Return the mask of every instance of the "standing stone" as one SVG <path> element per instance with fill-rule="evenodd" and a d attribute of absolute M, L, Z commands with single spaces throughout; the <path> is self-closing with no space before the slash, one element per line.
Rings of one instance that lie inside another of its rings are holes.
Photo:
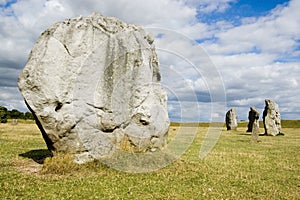
<path fill-rule="evenodd" d="M 226 124 L 227 130 L 236 130 L 238 125 L 237 122 L 237 117 L 235 108 L 231 108 L 226 114 Z"/>
<path fill-rule="evenodd" d="M 167 110 L 167 94 L 160 84 L 160 73 L 158 61 L 152 39 L 141 27 L 127 24 L 115 18 L 102 16 L 98 14 L 94 14 L 84 18 L 69 19 L 55 24 L 42 34 L 32 50 L 27 63 L 19 78 L 19 88 L 28 107 L 35 116 L 37 124 L 41 131 L 48 148 L 53 152 L 67 152 L 75 154 L 79 163 L 102 158 L 111 154 L 116 150 L 123 150 L 133 152 L 155 151 L 163 148 L 166 144 L 169 125 L 169 120 Z"/>
<path fill-rule="evenodd" d="M 254 108 L 256 107 L 250 107 L 250 109 L 248 117 L 249 121 L 248 125 L 248 129 L 247 132 L 252 132 L 251 139 L 252 142 L 258 142 L 259 130 L 259 112 Z"/>
<path fill-rule="evenodd" d="M 254 120 L 252 129 L 251 140 L 253 142 L 258 142 L 259 132 L 259 119 L 255 119 L 257 120 Z"/>
<path fill-rule="evenodd" d="M 280 116 L 278 104 L 276 104 L 273 100 L 267 99 L 265 99 L 265 108 L 263 114 L 263 121 L 265 132 L 266 135 L 275 136 L 281 133 L 281 118 Z"/>
<path fill-rule="evenodd" d="M 259 121 L 259 112 L 254 108 L 256 107 L 250 107 L 250 112 L 249 110 L 248 118 L 249 122 L 248 123 L 248 127 L 247 132 L 252 132 L 253 128 L 253 125 L 255 121 Z"/>

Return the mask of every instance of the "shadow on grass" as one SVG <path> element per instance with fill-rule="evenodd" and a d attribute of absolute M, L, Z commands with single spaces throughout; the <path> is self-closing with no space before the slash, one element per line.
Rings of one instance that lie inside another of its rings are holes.
<path fill-rule="evenodd" d="M 53 156 L 51 152 L 47 149 L 39 149 L 37 150 L 33 150 L 20 154 L 19 155 L 19 156 L 27 158 L 29 158 L 40 164 L 43 164 L 45 160 L 47 157 L 51 157 Z"/>
<path fill-rule="evenodd" d="M 253 134 L 251 132 L 248 132 L 244 133 L 238 133 L 238 135 L 250 136 Z M 260 133 L 259 136 L 268 136 L 266 134 L 262 133 Z"/>

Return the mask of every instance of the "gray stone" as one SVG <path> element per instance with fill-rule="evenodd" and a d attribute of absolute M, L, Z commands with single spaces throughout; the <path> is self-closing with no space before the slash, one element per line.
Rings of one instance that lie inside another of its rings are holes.
<path fill-rule="evenodd" d="M 34 115 L 48 148 L 53 152 L 67 152 L 75 154 L 79 163 L 102 158 L 110 155 L 116 150 L 124 150 L 132 152 L 138 152 L 155 151 L 163 148 L 166 144 L 169 125 L 169 120 L 167 110 L 167 94 L 160 84 L 160 76 L 158 60 L 152 38 L 139 26 L 127 24 L 115 18 L 102 16 L 97 13 L 90 16 L 67 20 L 55 24 L 44 32 L 40 37 L 31 52 L 27 63 L 19 78 L 18 85 L 27 105 Z"/>
<path fill-rule="evenodd" d="M 259 120 L 257 119 L 258 120 L 254 120 L 252 129 L 251 140 L 253 142 L 258 142 L 259 132 L 260 134 L 259 129 Z"/>
<path fill-rule="evenodd" d="M 273 100 L 269 99 L 265 99 L 265 108 L 263 114 L 263 120 L 265 132 L 266 135 L 275 136 L 281 133 L 281 119 L 278 104 L 276 104 Z"/>
<path fill-rule="evenodd" d="M 237 122 L 237 116 L 235 108 L 231 108 L 226 114 L 226 124 L 227 130 L 236 130 L 238 125 Z"/>
<path fill-rule="evenodd" d="M 250 112 L 249 110 L 248 118 L 249 122 L 248 123 L 248 127 L 247 132 L 252 132 L 253 128 L 253 125 L 255 121 L 259 121 L 259 113 L 256 109 L 255 107 L 250 107 Z"/>
<path fill-rule="evenodd" d="M 256 107 L 250 107 L 250 109 L 248 117 L 249 121 L 248 125 L 248 129 L 247 132 L 251 132 L 252 133 L 251 136 L 251 141 L 254 142 L 258 142 L 259 132 L 259 112 L 254 108 Z"/>

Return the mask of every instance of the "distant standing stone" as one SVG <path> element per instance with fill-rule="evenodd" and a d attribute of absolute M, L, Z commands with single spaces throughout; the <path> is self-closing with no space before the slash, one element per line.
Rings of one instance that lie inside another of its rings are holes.
<path fill-rule="evenodd" d="M 258 121 L 259 119 L 259 112 L 254 108 L 256 107 L 250 107 L 250 109 L 248 117 L 249 121 L 248 125 L 248 129 L 247 132 L 252 132 L 253 129 L 253 125 L 256 120 Z"/>
<path fill-rule="evenodd" d="M 265 132 L 266 135 L 275 136 L 281 133 L 281 119 L 278 104 L 276 104 L 273 100 L 269 99 L 266 99 L 265 102 L 265 108 L 263 114 L 263 120 Z"/>
<path fill-rule="evenodd" d="M 248 128 L 247 132 L 252 132 L 251 139 L 252 142 L 258 142 L 259 130 L 259 113 L 254 107 L 250 107 L 250 109 L 248 119 L 249 119 Z"/>
<path fill-rule="evenodd" d="M 237 124 L 237 115 L 235 109 L 236 108 L 231 108 L 226 114 L 226 122 L 227 130 L 236 130 L 238 125 Z"/>

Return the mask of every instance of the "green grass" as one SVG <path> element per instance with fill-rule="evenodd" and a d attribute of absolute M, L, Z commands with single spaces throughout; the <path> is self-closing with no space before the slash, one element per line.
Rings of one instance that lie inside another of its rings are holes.
<path fill-rule="evenodd" d="M 282 128 L 299 128 L 300 126 L 300 120 L 281 120 L 281 124 Z M 238 127 L 247 127 L 248 123 L 247 121 L 241 121 L 243 122 L 239 122 Z M 264 127 L 263 125 L 263 121 L 260 120 L 259 123 L 260 127 Z"/>
<path fill-rule="evenodd" d="M 264 136 L 259 137 L 260 143 L 250 143 L 251 135 L 246 134 L 246 127 L 242 125 L 235 131 L 228 131 L 224 129 L 218 143 L 210 154 L 202 160 L 199 159 L 199 151 L 208 129 L 208 124 L 200 124 L 197 134 L 192 144 L 180 159 L 165 168 L 149 173 L 135 174 L 118 171 L 110 168 L 99 162 L 92 162 L 87 164 L 79 165 L 72 163 L 72 155 L 59 155 L 52 158 L 49 153 L 38 129 L 35 124 L 18 122 L 18 125 L 0 124 L 0 199 L 300 199 L 300 126 L 299 121 L 286 121 L 282 123 L 285 135 L 276 137 Z M 175 136 L 181 124 L 172 124 L 170 131 L 171 136 Z M 261 125 L 261 133 L 263 129 Z"/>

